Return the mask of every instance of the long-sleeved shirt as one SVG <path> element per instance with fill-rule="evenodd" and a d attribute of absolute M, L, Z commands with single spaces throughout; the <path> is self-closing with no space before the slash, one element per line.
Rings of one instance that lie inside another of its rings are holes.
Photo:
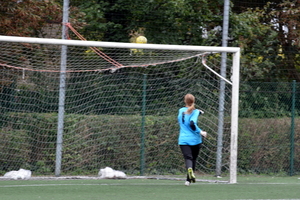
<path fill-rule="evenodd" d="M 202 138 L 201 133 L 200 135 L 201 129 L 197 126 L 198 117 L 201 113 L 200 112 L 198 109 L 192 110 L 194 111 L 190 114 L 185 114 L 188 108 L 187 107 L 183 107 L 179 109 L 178 116 L 178 123 L 180 127 L 178 142 L 179 145 L 196 145 L 202 143 Z"/>

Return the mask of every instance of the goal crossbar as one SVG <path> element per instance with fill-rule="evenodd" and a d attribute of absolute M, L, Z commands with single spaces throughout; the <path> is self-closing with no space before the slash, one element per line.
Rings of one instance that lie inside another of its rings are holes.
<path fill-rule="evenodd" d="M 39 38 L 27 37 L 5 36 L 0 36 L 0 41 L 11 42 L 25 43 L 46 44 L 54 44 L 70 46 L 83 46 L 92 47 L 90 46 L 99 47 L 122 48 L 126 48 L 149 49 L 155 49 L 170 50 L 193 51 L 197 51 L 220 52 L 224 52 L 235 53 L 240 51 L 240 48 L 236 47 L 225 47 L 203 46 L 199 46 L 181 45 L 177 45 L 155 44 L 150 44 L 128 43 L 109 42 L 93 41 L 70 40 L 57 39 Z"/>

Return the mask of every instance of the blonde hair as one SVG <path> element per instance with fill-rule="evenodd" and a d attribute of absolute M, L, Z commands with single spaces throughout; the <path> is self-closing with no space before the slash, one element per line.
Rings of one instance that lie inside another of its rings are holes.
<path fill-rule="evenodd" d="M 186 94 L 184 98 L 184 101 L 186 105 L 188 108 L 188 110 L 184 113 L 188 114 L 192 113 L 193 110 L 195 110 L 195 97 L 191 94 Z"/>

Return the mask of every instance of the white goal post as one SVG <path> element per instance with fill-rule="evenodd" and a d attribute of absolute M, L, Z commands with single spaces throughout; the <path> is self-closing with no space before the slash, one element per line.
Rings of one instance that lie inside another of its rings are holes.
<path fill-rule="evenodd" d="M 226 47 L 204 46 L 171 45 L 157 44 L 146 44 L 126 43 L 108 42 L 90 41 L 68 40 L 56 39 L 36 38 L 26 37 L 4 36 L 0 36 L 0 42 L 11 43 L 21 43 L 51 45 L 74 46 L 106 48 L 136 49 L 150 49 L 148 50 L 157 49 L 161 50 L 184 51 L 189 51 L 203 53 L 219 53 L 223 52 L 228 53 L 232 53 L 232 58 L 231 75 L 230 80 L 226 80 L 227 84 L 231 84 L 232 89 L 231 96 L 231 114 L 230 153 L 230 165 L 229 163 L 230 178 L 229 183 L 237 183 L 237 162 L 238 140 L 238 122 L 239 100 L 240 64 L 240 48 L 236 47 Z M 120 65 L 116 67 L 116 69 L 124 67 L 128 67 Z M 219 78 L 223 78 L 219 74 Z M 5 66 L 2 62 L 2 67 Z M 0 65 L 1 63 L 1 57 L 0 59 Z M 59 170 L 59 167 L 56 168 Z"/>

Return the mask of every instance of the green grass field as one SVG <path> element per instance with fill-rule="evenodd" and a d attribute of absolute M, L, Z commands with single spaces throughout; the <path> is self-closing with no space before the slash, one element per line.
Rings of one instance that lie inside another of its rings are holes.
<path fill-rule="evenodd" d="M 52 199 L 59 200 L 88 200 L 92 199 L 111 200 L 130 200 L 175 199 L 193 199 L 214 200 L 225 199 L 229 200 L 238 199 L 294 199 L 300 199 L 300 179 L 297 177 L 268 177 L 260 176 L 252 177 L 238 177 L 238 183 L 234 184 L 207 182 L 197 182 L 188 187 L 184 185 L 184 181 L 172 180 L 140 179 L 112 180 L 105 179 L 91 180 L 82 179 L 60 180 L 0 180 L 0 200 L 48 200 Z"/>

